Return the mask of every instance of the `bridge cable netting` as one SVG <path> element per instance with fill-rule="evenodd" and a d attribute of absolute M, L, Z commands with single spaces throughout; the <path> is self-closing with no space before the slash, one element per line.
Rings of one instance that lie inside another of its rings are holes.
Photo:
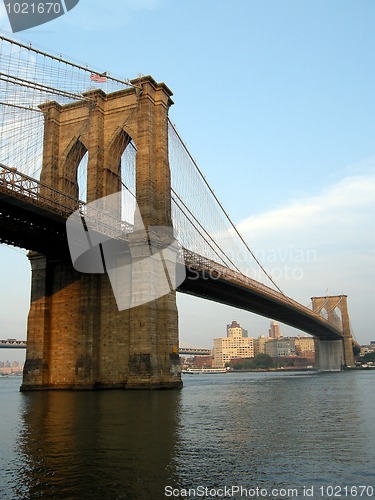
<path fill-rule="evenodd" d="M 0 35 L 0 111 L 1 115 L 0 138 L 1 163 L 16 170 L 39 180 L 42 164 L 43 142 L 43 114 L 38 106 L 43 103 L 54 101 L 62 105 L 74 102 L 82 102 L 90 100 L 83 94 L 91 90 L 100 88 L 107 93 L 133 86 L 129 81 L 116 78 L 107 73 L 103 74 L 85 65 L 68 61 L 58 54 L 54 55 L 12 39 Z"/>
<path fill-rule="evenodd" d="M 60 105 L 82 102 L 87 108 L 87 118 L 82 120 L 76 132 L 76 138 L 64 153 L 67 168 L 64 176 L 59 181 L 58 190 L 84 202 L 90 201 L 87 173 L 90 163 L 102 164 L 102 168 L 95 182 L 102 185 L 103 195 L 122 190 L 122 202 L 121 217 L 131 224 L 134 218 L 135 196 L 136 145 L 126 133 L 128 123 L 137 108 L 137 101 L 116 130 L 107 150 L 88 151 L 80 140 L 88 130 L 93 108 L 89 91 L 100 89 L 107 94 L 134 86 L 129 80 L 117 78 L 89 67 L 81 63 L 70 62 L 60 55 L 54 55 L 0 35 L 0 110 L 1 114 L 0 133 L 0 163 L 9 169 L 13 169 L 34 179 L 40 179 L 43 159 L 44 117 L 39 106 L 52 100 Z M 259 282 L 269 281 L 278 293 L 284 294 L 256 257 L 231 220 L 180 137 L 174 125 L 169 121 L 168 131 L 172 189 L 171 195 L 173 224 L 177 238 L 185 249 Z"/>

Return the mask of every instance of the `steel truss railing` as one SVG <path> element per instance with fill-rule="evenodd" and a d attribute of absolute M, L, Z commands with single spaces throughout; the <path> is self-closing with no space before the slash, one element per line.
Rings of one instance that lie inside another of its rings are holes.
<path fill-rule="evenodd" d="M 33 204 L 46 209 L 64 217 L 68 216 L 76 209 L 83 207 L 84 203 L 41 182 L 20 172 L 14 168 L 8 167 L 0 163 L 0 191 L 6 194 L 11 193 L 13 196 L 22 200 L 29 199 Z"/>
<path fill-rule="evenodd" d="M 74 211 L 78 210 L 82 218 L 90 218 L 90 228 L 114 238 L 119 238 L 123 237 L 125 233 L 130 231 L 132 227 L 131 225 L 114 217 L 110 214 L 96 209 L 82 201 L 51 187 L 46 184 L 24 174 L 13 168 L 0 164 L 0 192 L 9 195 L 9 194 L 22 201 L 28 201 L 38 207 L 54 213 L 64 218 L 69 217 Z M 92 223 L 95 223 L 94 228 Z"/>

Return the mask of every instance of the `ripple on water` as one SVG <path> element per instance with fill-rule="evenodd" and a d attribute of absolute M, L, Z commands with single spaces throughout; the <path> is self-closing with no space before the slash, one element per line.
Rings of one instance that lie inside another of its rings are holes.
<path fill-rule="evenodd" d="M 306 485 L 341 485 L 374 484 L 375 446 L 373 428 L 375 412 L 374 373 L 351 372 L 322 376 L 314 374 L 254 373 L 186 376 L 184 390 L 155 392 L 38 393 L 22 394 L 18 392 L 19 380 L 0 385 L 0 394 L 4 403 L 0 409 L 0 466 L 0 499 L 38 498 L 85 499 L 129 499 L 136 500 L 164 498 L 164 486 L 185 487 L 203 486 L 210 487 L 239 484 L 249 487 L 302 487 Z"/>

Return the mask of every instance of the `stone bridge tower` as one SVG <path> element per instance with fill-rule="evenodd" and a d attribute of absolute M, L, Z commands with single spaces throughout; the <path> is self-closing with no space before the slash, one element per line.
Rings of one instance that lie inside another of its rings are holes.
<path fill-rule="evenodd" d="M 178 350 L 178 316 L 175 291 L 144 305 L 122 311 L 118 310 L 107 274 L 82 274 L 75 271 L 69 257 L 31 253 L 32 280 L 31 305 L 28 320 L 28 343 L 22 390 L 43 389 L 146 388 L 169 388 L 182 386 Z M 41 182 L 72 196 L 72 211 L 76 209 L 75 202 L 78 196 L 77 168 L 84 155 L 88 152 L 87 185 L 87 203 L 121 190 L 120 162 L 122 153 L 132 140 L 136 146 L 136 197 L 145 228 L 152 226 L 167 226 L 172 228 L 170 172 L 168 156 L 168 110 L 172 102 L 169 88 L 148 76 L 131 81 L 134 87 L 109 94 L 99 90 L 88 91 L 84 95 L 86 100 L 65 105 L 49 102 L 41 105 L 45 120 L 43 164 Z"/>
<path fill-rule="evenodd" d="M 320 340 L 318 349 L 320 358 L 320 364 L 327 367 L 340 364 L 345 367 L 353 367 L 355 363 L 353 351 L 353 340 L 350 329 L 350 324 L 347 301 L 347 295 L 339 295 L 341 296 L 312 297 L 312 305 L 313 311 L 326 316 L 329 322 L 337 327 L 342 333 L 342 340 Z"/>

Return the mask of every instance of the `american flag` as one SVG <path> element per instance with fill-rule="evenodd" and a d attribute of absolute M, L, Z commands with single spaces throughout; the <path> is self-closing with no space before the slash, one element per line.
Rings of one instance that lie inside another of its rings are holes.
<path fill-rule="evenodd" d="M 105 75 L 105 73 L 101 74 L 93 73 L 91 73 L 90 77 L 91 81 L 93 81 L 96 83 L 103 83 L 107 81 L 107 79 Z"/>

